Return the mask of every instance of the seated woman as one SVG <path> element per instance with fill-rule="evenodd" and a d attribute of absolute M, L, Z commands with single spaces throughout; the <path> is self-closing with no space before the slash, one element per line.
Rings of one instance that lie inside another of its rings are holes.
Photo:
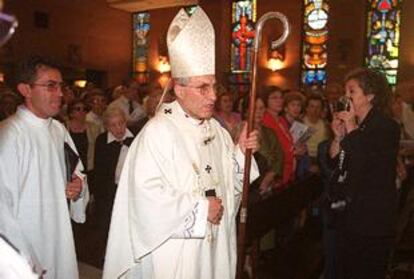
<path fill-rule="evenodd" d="M 69 103 L 67 108 L 68 118 L 66 126 L 73 140 L 77 150 L 80 156 L 82 163 L 87 171 L 91 171 L 93 168 L 93 164 L 96 138 L 100 132 L 100 128 L 96 125 L 90 122 L 86 122 L 86 115 L 87 111 L 86 104 L 80 99 L 76 99 Z"/>
<path fill-rule="evenodd" d="M 218 90 L 218 95 L 217 97 L 215 118 L 224 128 L 228 130 L 233 139 L 233 141 L 235 137 L 238 124 L 241 122 L 241 117 L 239 113 L 233 111 L 234 100 L 233 99 L 233 94 L 225 89 L 220 87 L 221 89 Z"/>
<path fill-rule="evenodd" d="M 289 131 L 289 126 L 285 119 L 281 117 L 281 113 L 283 109 L 283 96 L 282 89 L 278 87 L 274 86 L 269 86 L 263 93 L 263 100 L 266 106 L 266 112 L 264 113 L 262 121 L 264 126 L 269 128 L 273 130 L 278 139 L 283 151 L 283 167 L 282 184 L 281 189 L 286 188 L 288 184 L 294 180 L 294 175 L 296 166 L 296 162 L 295 158 L 293 141 L 292 137 Z"/>
<path fill-rule="evenodd" d="M 259 168 L 260 176 L 257 180 L 252 183 L 252 188 L 257 187 L 252 191 L 257 191 L 252 195 L 258 194 L 250 200 L 253 201 L 265 196 L 274 190 L 278 190 L 282 183 L 283 167 L 283 151 L 278 139 L 271 129 L 263 125 L 262 119 L 266 109 L 263 99 L 257 96 L 254 119 L 254 128 L 259 132 L 259 136 L 261 140 L 261 145 L 259 150 L 254 155 L 254 156 Z M 242 104 L 242 113 L 245 119 L 247 117 L 248 103 L 246 98 Z M 239 131 L 241 131 L 242 127 L 246 123 L 244 122 L 239 124 Z"/>
<path fill-rule="evenodd" d="M 282 117 L 286 122 L 289 128 L 289 133 L 292 125 L 295 121 L 302 122 L 302 115 L 305 99 L 304 95 L 298 91 L 290 91 L 285 93 L 283 97 L 284 101 L 284 111 Z M 309 157 L 307 151 L 307 145 L 305 139 L 301 140 L 296 140 L 292 136 L 293 142 L 293 152 L 296 160 L 295 179 L 302 177 L 309 172 L 310 164 Z"/>
<path fill-rule="evenodd" d="M 281 190 L 283 170 L 283 151 L 278 139 L 274 133 L 270 128 L 264 126 L 262 121 L 266 108 L 262 98 L 258 97 L 256 100 L 254 119 L 254 127 L 259 133 L 259 137 L 261 140 L 260 150 L 253 154 L 259 168 L 260 177 L 253 181 L 249 189 L 249 204 L 254 205 L 275 191 Z M 259 240 L 260 251 L 269 251 L 274 248 L 275 239 L 274 238 L 275 231 L 271 230 Z M 244 118 L 247 118 L 248 100 L 244 99 L 242 103 L 242 114 Z M 250 255 L 246 256 L 246 264 L 245 269 L 248 273 L 251 268 Z M 239 134 L 245 124 L 245 122 L 240 123 L 238 128 Z"/>
<path fill-rule="evenodd" d="M 283 96 L 283 112 L 282 116 L 286 121 L 289 127 L 293 124 L 294 121 L 301 121 L 304 104 L 305 98 L 303 94 L 298 91 L 288 91 L 290 92 L 286 92 Z"/>
<path fill-rule="evenodd" d="M 12 115 L 16 112 L 18 106 L 21 102 L 16 94 L 8 88 L 4 86 L 4 88 L 0 83 L 0 121 L 1 121 Z"/>
<path fill-rule="evenodd" d="M 103 115 L 104 126 L 108 131 L 99 135 L 96 141 L 95 150 L 95 163 L 94 174 L 96 186 L 96 205 L 98 221 L 107 234 L 109 227 L 113 203 L 122 168 L 129 148 L 134 138 L 132 132 L 127 129 L 126 115 L 122 109 L 115 107 L 107 109 Z"/>

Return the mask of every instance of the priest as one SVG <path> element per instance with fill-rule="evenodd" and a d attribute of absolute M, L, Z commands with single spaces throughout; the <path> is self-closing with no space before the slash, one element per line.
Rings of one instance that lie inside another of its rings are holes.
<path fill-rule="evenodd" d="M 67 131 L 62 124 L 52 118 L 60 110 L 63 83 L 60 71 L 55 65 L 40 57 L 31 57 L 20 65 L 17 89 L 23 96 L 25 100 L 24 105 L 20 106 L 16 114 L 0 124 L 0 202 L 2 210 L 0 212 L 0 232 L 22 253 L 27 257 L 36 271 L 43 274 L 42 279 L 78 279 L 78 271 L 70 217 L 77 222 L 85 222 L 85 209 L 88 198 L 88 192 L 80 161 L 74 168 L 68 179 L 65 161 L 64 147 L 65 143 L 76 153 L 76 149 Z"/>
<path fill-rule="evenodd" d="M 238 145 L 234 145 L 229 134 L 217 121 L 212 118 L 216 97 L 215 84 L 215 43 L 213 26 L 204 11 L 199 6 L 191 17 L 183 9 L 178 13 L 170 25 L 167 36 L 167 43 L 172 69 L 173 87 L 176 97 L 176 101 L 161 106 L 131 145 L 120 180 L 114 204 L 105 261 L 103 278 L 108 279 L 120 278 L 195 279 L 209 279 L 213 278 L 230 279 L 235 278 L 236 262 L 236 219 L 241 195 L 244 158 L 243 153 L 247 147 L 256 151 L 258 147 L 257 130 L 247 136 L 246 129 L 240 138 Z M 252 179 L 257 177 L 257 167 L 255 162 L 252 167 Z"/>

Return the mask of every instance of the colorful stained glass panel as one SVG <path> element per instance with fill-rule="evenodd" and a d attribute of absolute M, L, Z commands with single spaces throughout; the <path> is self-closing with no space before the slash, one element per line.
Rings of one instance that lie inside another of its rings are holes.
<path fill-rule="evenodd" d="M 148 42 L 147 38 L 150 28 L 150 24 L 149 22 L 150 18 L 150 14 L 146 12 L 141 13 L 137 13 L 133 14 L 133 66 L 133 70 L 134 76 L 140 84 L 144 84 L 149 81 L 148 64 Z"/>
<path fill-rule="evenodd" d="M 256 10 L 256 0 L 246 0 L 244 1 L 234 1 L 232 5 L 232 33 L 231 54 L 231 70 L 233 73 L 246 72 L 250 72 L 251 68 L 251 51 L 253 44 L 255 34 Z"/>
<path fill-rule="evenodd" d="M 327 51 L 328 29 L 329 9 L 328 0 L 304 0 L 304 15 L 303 34 L 302 57 L 302 71 L 301 80 L 303 85 L 308 86 L 315 86 L 323 87 L 326 85 L 327 75 L 326 71 L 327 61 Z"/>
<path fill-rule="evenodd" d="M 256 12 L 256 0 L 244 0 L 240 1 L 232 1 L 231 42 L 231 73 L 229 77 L 230 88 L 233 92 L 237 92 L 238 96 L 239 97 L 247 93 L 250 88 L 250 75 L 252 67 L 252 51 L 255 34 Z"/>
<path fill-rule="evenodd" d="M 402 0 L 370 0 L 367 18 L 367 53 L 365 61 L 366 66 L 383 71 L 386 75 L 388 80 L 391 85 L 395 85 L 397 81 L 399 49 L 401 10 Z"/>

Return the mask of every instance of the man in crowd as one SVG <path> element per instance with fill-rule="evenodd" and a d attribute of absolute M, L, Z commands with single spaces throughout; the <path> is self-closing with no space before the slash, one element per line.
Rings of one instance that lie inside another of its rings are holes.
<path fill-rule="evenodd" d="M 121 96 L 120 96 L 109 104 L 109 108 L 117 107 L 123 110 L 127 116 L 127 123 L 128 127 L 134 127 L 140 119 L 144 118 L 146 115 L 145 111 L 142 105 L 137 101 L 139 96 L 138 95 L 138 83 L 134 80 L 130 80 L 126 89 L 121 91 Z"/>
<path fill-rule="evenodd" d="M 67 131 L 62 124 L 52 118 L 59 113 L 62 97 L 62 78 L 57 66 L 39 57 L 32 57 L 21 63 L 17 78 L 18 82 L 17 89 L 24 98 L 24 105 L 20 106 L 15 114 L 0 124 L 0 204 L 8 210 L 0 210 L 0 230 L 20 251 L 30 258 L 37 270 L 42 269 L 44 279 L 78 279 L 78 271 L 73 237 L 70 220 L 70 215 L 75 222 L 85 222 L 85 209 L 88 198 L 88 192 L 82 171 L 83 167 L 79 161 L 71 177 L 67 180 L 64 146 L 65 142 L 76 152 L 74 145 Z"/>
<path fill-rule="evenodd" d="M 104 132 L 105 130 L 103 123 L 103 118 L 102 116 L 107 106 L 107 100 L 102 90 L 98 89 L 93 89 L 88 95 L 88 105 L 90 106 L 91 110 L 87 113 L 86 117 L 86 121 L 93 123 L 99 127 L 101 132 Z"/>
<path fill-rule="evenodd" d="M 314 130 L 314 132 L 310 138 L 306 141 L 309 156 L 310 156 L 312 165 L 316 163 L 317 150 L 319 143 L 323 141 L 328 139 L 329 135 L 329 129 L 327 125 L 321 117 L 323 108 L 323 98 L 319 95 L 314 94 L 309 96 L 306 102 L 305 111 L 305 115 L 303 118 L 303 122 Z"/>
<path fill-rule="evenodd" d="M 120 278 L 170 278 L 201 279 L 214 278 L 231 279 L 235 278 L 236 262 L 236 216 L 238 211 L 244 160 L 242 152 L 247 148 L 258 150 L 257 130 L 247 137 L 246 128 L 240 138 L 238 146 L 234 146 L 231 137 L 212 116 L 216 99 L 215 82 L 215 68 L 214 29 L 209 19 L 200 6 L 190 18 L 183 9 L 177 15 L 169 27 L 167 41 L 172 68 L 172 74 L 176 101 L 162 105 L 154 117 L 150 119 L 131 146 L 124 166 L 115 201 L 108 241 L 103 278 L 107 279 Z M 257 178 L 257 169 L 255 163 L 252 169 L 252 178 Z"/>

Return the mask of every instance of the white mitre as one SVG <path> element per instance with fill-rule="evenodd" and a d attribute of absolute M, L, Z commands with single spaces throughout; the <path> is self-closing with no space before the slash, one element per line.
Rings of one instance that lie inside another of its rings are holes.
<path fill-rule="evenodd" d="M 188 16 L 184 9 L 181 9 L 170 24 L 167 35 L 167 43 L 171 68 L 171 74 L 173 78 L 181 78 L 208 75 L 215 75 L 215 36 L 213 26 L 205 12 L 199 6 L 192 16 Z"/>

